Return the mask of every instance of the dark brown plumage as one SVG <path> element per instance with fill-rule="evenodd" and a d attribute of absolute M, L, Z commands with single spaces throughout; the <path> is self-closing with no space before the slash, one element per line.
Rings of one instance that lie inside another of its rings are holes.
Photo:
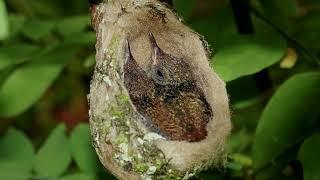
<path fill-rule="evenodd" d="M 188 64 L 183 60 L 167 54 L 158 46 L 153 35 L 149 33 L 152 50 L 151 63 L 146 73 L 137 63 L 132 56 L 128 42 L 126 42 L 126 61 L 124 67 L 124 81 L 130 95 L 131 100 L 136 107 L 138 112 L 145 117 L 147 125 L 152 129 L 163 135 L 171 140 L 185 140 L 191 142 L 199 141 L 205 138 L 207 134 L 206 126 L 208 122 L 212 117 L 212 110 L 210 105 L 208 104 L 202 91 L 197 85 L 190 68 Z"/>

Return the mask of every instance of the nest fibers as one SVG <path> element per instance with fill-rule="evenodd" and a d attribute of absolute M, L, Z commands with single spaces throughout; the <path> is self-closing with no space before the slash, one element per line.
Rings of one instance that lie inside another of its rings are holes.
<path fill-rule="evenodd" d="M 163 4 L 154 0 L 109 0 L 92 7 L 92 24 L 97 34 L 96 53 L 96 65 L 88 97 L 90 104 L 90 121 L 93 140 L 95 148 L 103 165 L 112 173 L 120 179 L 155 179 L 176 178 L 187 179 L 198 172 L 211 166 L 220 166 L 225 159 L 224 144 L 231 130 L 230 114 L 225 84 L 210 67 L 208 60 L 209 53 L 207 45 L 203 38 L 182 23 L 180 19 L 169 9 Z M 211 107 L 213 116 L 206 125 L 207 134 L 205 138 L 197 142 L 179 141 L 173 141 L 152 130 L 145 125 L 145 119 L 137 110 L 131 100 L 123 80 L 125 57 L 125 42 L 130 41 L 131 53 L 141 68 L 145 69 L 149 63 L 152 50 L 148 37 L 150 31 L 157 38 L 157 44 L 167 53 L 181 58 L 190 66 L 198 87 L 203 91 L 206 100 Z"/>

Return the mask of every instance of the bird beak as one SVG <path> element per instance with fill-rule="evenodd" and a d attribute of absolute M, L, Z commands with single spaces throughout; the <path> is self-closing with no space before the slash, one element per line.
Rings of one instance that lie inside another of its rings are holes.
<path fill-rule="evenodd" d="M 132 55 L 129 42 L 127 38 L 125 38 L 125 63 L 128 63 L 130 60 L 134 61 L 134 59 Z"/>
<path fill-rule="evenodd" d="M 155 39 L 152 33 L 151 34 L 150 30 L 148 34 L 151 45 L 152 51 L 151 58 L 152 60 L 152 64 L 155 65 L 160 63 L 160 57 L 162 53 L 162 51 L 157 44 Z"/>

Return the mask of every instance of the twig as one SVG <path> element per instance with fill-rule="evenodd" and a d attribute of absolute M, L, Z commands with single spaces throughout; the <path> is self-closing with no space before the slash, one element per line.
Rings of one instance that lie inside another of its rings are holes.
<path fill-rule="evenodd" d="M 239 34 L 253 34 L 254 32 L 254 28 L 251 17 L 250 12 L 249 0 L 230 0 L 235 20 Z M 256 74 L 255 76 L 255 80 L 258 88 L 260 92 L 264 92 L 265 91 L 271 87 L 271 81 L 268 74 L 268 71 L 264 69 Z"/>
<path fill-rule="evenodd" d="M 254 33 L 254 29 L 250 15 L 249 2 L 249 0 L 230 0 L 234 16 L 235 21 L 237 26 L 238 32 L 241 34 L 252 34 Z"/>
<path fill-rule="evenodd" d="M 263 21 L 269 25 L 289 42 L 291 43 L 298 48 L 311 59 L 320 67 L 320 60 L 315 55 L 302 45 L 301 44 L 301 43 L 292 37 L 290 37 L 287 33 L 277 26 L 272 22 L 261 14 L 259 11 L 252 7 L 251 6 L 251 11 L 255 16 Z"/>

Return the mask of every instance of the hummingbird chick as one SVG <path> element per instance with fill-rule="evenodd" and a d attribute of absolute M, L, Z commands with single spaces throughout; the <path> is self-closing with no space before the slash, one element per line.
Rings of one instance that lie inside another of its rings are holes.
<path fill-rule="evenodd" d="M 155 38 L 151 32 L 148 33 L 148 34 L 151 45 L 152 50 L 151 57 L 151 68 L 149 68 L 149 73 L 151 77 L 155 82 L 156 83 L 162 85 L 177 85 L 188 81 L 192 78 L 189 65 L 181 59 L 170 55 L 165 52 L 158 46 L 156 41 Z"/>
<path fill-rule="evenodd" d="M 165 52 L 158 46 L 152 33 L 148 33 L 152 48 L 151 59 L 151 64 L 146 72 L 139 66 L 132 56 L 129 44 L 126 40 L 126 59 L 124 67 L 124 83 L 128 91 L 133 103 L 136 107 L 138 112 L 148 119 L 148 125 L 157 130 L 157 132 L 171 140 L 185 140 L 191 142 L 196 142 L 204 139 L 207 135 L 206 125 L 212 117 L 212 111 L 211 107 L 206 100 L 205 96 L 201 89 L 197 86 L 196 82 L 192 75 L 190 66 L 182 59 L 170 55 Z"/>
<path fill-rule="evenodd" d="M 130 96 L 131 102 L 135 105 L 137 110 L 141 115 L 145 117 L 145 123 L 147 127 L 156 132 L 164 136 L 167 136 L 162 133 L 156 125 L 152 122 L 153 114 L 151 113 L 154 106 L 154 98 L 155 89 L 153 80 L 149 77 L 143 69 L 138 65 L 131 52 L 130 45 L 127 39 L 125 39 L 125 53 L 124 74 L 124 84 L 127 89 Z"/>

